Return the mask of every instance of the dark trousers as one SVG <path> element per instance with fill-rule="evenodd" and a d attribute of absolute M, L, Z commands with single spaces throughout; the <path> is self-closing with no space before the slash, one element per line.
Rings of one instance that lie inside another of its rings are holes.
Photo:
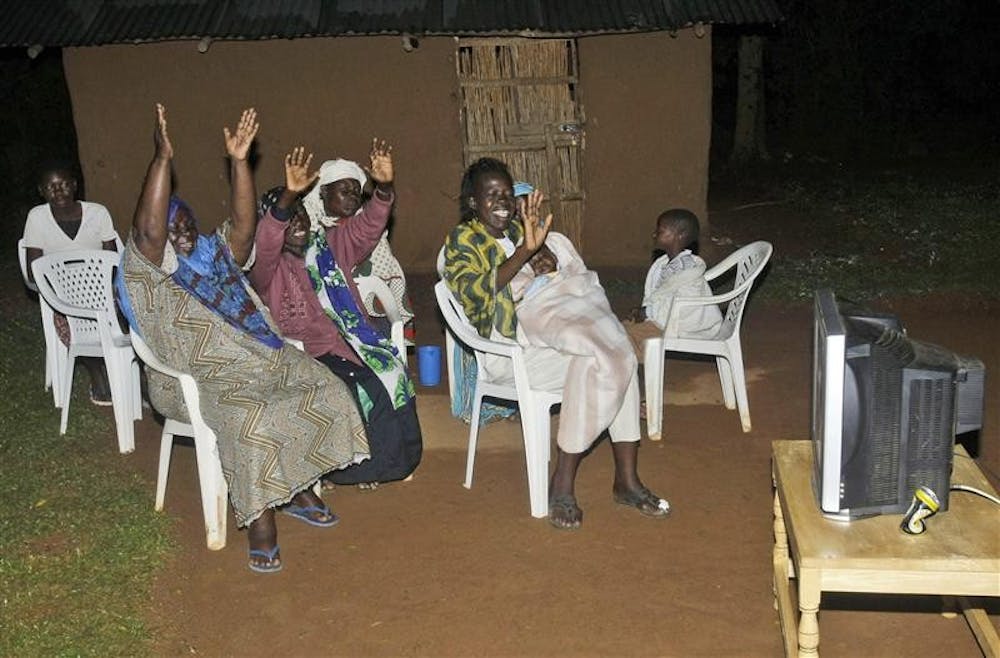
<path fill-rule="evenodd" d="M 363 419 L 364 415 L 358 396 L 358 386 L 362 387 L 373 404 L 365 424 L 371 455 L 368 460 L 341 470 L 332 471 L 325 478 L 337 484 L 354 484 L 372 482 L 386 482 L 405 478 L 417 467 L 422 455 L 422 437 L 416 410 L 416 399 L 409 400 L 406 405 L 394 410 L 389 394 L 377 376 L 368 368 L 331 354 L 325 354 L 317 359 L 346 384 L 357 404 Z"/>

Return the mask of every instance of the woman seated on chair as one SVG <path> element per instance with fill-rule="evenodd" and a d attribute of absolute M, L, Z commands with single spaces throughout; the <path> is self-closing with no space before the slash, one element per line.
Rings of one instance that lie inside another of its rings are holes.
<path fill-rule="evenodd" d="M 394 200 L 392 150 L 383 142 L 374 141 L 370 156 L 370 173 L 376 184 L 372 198 L 362 205 L 360 191 L 366 176 L 356 163 L 344 160 L 327 161 L 316 173 L 307 171 L 313 155 L 306 155 L 303 147 L 294 148 L 285 158 L 286 186 L 271 190 L 261 199 L 255 245 L 256 261 L 248 276 L 286 336 L 303 342 L 306 352 L 320 361 L 345 383 L 363 413 L 372 459 L 325 476 L 330 482 L 372 488 L 378 483 L 406 478 L 421 460 L 422 438 L 416 411 L 413 385 L 407 373 L 405 362 L 386 335 L 373 326 L 360 297 L 351 271 L 370 252 L 382 234 Z M 298 198 L 316 182 L 311 192 L 325 216 L 340 219 L 326 227 L 318 220 L 312 222 Z"/>
<path fill-rule="evenodd" d="M 583 455 L 608 428 L 616 466 L 612 500 L 655 518 L 669 515 L 669 504 L 648 490 L 640 481 L 636 468 L 640 432 L 637 365 L 628 337 L 612 312 L 595 274 L 589 271 L 566 238 L 553 240 L 552 250 L 545 246 L 553 216 L 540 219 L 541 193 L 534 190 L 525 201 L 523 217 L 517 211 L 511 176 L 504 162 L 484 157 L 467 168 L 461 188 L 461 221 L 450 233 L 445 244 L 444 278 L 480 335 L 500 341 L 516 340 L 524 346 L 531 386 L 543 390 L 562 390 L 563 396 L 557 440 L 556 466 L 550 481 L 549 520 L 556 528 L 579 529 L 583 515 L 574 493 L 575 476 Z M 512 376 L 509 358 L 486 358 L 485 369 L 496 378 Z M 525 293 L 536 278 L 560 273 L 523 302 L 514 297 Z M 552 298 L 557 300 L 560 312 L 550 312 Z"/>
<path fill-rule="evenodd" d="M 258 129 L 255 110 L 245 110 L 234 133 L 224 130 L 231 175 L 231 216 L 213 235 L 199 235 L 191 208 L 171 194 L 171 163 L 173 153 L 163 106 L 156 106 L 155 154 L 147 172 L 117 284 L 123 312 L 157 357 L 170 367 L 192 375 L 198 384 L 203 418 L 216 434 L 220 459 L 238 526 L 248 526 L 249 567 L 256 572 L 274 572 L 281 568 L 274 508 L 313 526 L 330 527 L 339 520 L 309 488 L 326 472 L 352 465 L 369 456 L 361 418 L 346 386 L 308 355 L 286 344 L 240 270 L 251 261 L 256 220 L 254 180 L 246 157 Z M 187 418 L 176 382 L 150 370 L 149 385 L 152 404 L 168 418 Z"/>
<path fill-rule="evenodd" d="M 76 250 L 102 250 L 117 251 L 116 234 L 110 213 L 102 204 L 77 200 L 78 181 L 70 164 L 53 162 L 44 166 L 39 177 L 37 189 L 45 202 L 31 209 L 26 220 L 23 237 L 26 250 L 27 279 L 33 283 L 31 262 L 45 254 Z M 103 360 L 98 357 L 80 357 L 90 376 L 90 399 L 95 405 L 106 406 L 111 404 L 110 388 Z M 70 331 L 66 317 L 56 312 L 54 319 L 57 334 L 64 345 L 69 345 Z"/>

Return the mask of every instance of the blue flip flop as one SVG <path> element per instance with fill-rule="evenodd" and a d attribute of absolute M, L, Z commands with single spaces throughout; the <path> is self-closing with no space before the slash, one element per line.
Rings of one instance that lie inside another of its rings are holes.
<path fill-rule="evenodd" d="M 324 505 L 320 506 L 302 506 L 290 504 L 281 509 L 282 513 L 302 521 L 312 526 L 325 528 L 334 526 L 339 523 L 340 518 L 336 514 L 332 513 L 328 506 Z M 318 520 L 312 516 L 316 514 L 328 516 L 328 520 Z"/>
<path fill-rule="evenodd" d="M 255 564 L 252 560 L 248 562 L 248 567 L 253 571 L 259 573 L 276 573 L 282 570 L 283 566 L 282 562 L 273 562 L 278 555 L 280 548 L 276 544 L 272 549 L 268 550 L 256 549 L 249 549 L 249 558 L 257 557 L 266 559 L 268 563 L 263 565 Z"/>

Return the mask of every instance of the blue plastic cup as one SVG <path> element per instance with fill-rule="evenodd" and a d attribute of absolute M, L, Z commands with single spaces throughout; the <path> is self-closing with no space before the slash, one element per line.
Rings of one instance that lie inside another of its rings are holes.
<path fill-rule="evenodd" d="M 441 380 L 441 347 L 434 345 L 417 346 L 418 369 L 419 383 L 423 386 L 435 386 L 439 384 Z"/>

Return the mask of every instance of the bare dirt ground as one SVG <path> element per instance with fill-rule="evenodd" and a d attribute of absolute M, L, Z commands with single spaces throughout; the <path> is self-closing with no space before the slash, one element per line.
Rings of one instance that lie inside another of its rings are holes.
<path fill-rule="evenodd" d="M 809 438 L 811 308 L 807 306 L 750 303 L 742 330 L 754 431 L 743 434 L 736 412 L 724 409 L 713 363 L 668 361 L 664 440 L 642 443 L 639 469 L 649 487 L 670 499 L 675 511 L 668 520 L 649 520 L 611 503 L 611 448 L 599 444 L 580 469 L 577 494 L 586 516 L 581 532 L 561 532 L 530 516 L 519 425 L 504 420 L 482 429 L 473 489 L 462 488 L 468 427 L 449 415 L 446 385 L 420 390 L 419 409 L 426 445 L 425 457 L 412 482 L 385 485 L 372 493 L 341 487 L 328 500 L 343 519 L 335 529 L 316 529 L 279 516 L 284 572 L 263 577 L 246 570 L 246 534 L 237 531 L 230 515 L 228 545 L 217 553 L 205 548 L 193 449 L 176 446 L 165 506 L 175 522 L 180 548 L 158 580 L 149 618 L 159 638 L 155 650 L 158 655 L 253 656 L 341 655 L 346 656 L 779 656 L 783 651 L 771 584 L 772 512 L 770 441 Z M 820 617 L 821 647 L 825 656 L 979 656 L 978 646 L 962 617 L 943 617 L 939 597 L 839 596 L 825 596 Z M 996 333 L 996 306 L 966 300 L 924 299 L 892 302 L 913 335 L 984 359 L 991 374 L 1000 372 Z M 775 243 L 775 260 L 810 237 L 804 220 L 770 208 L 730 213 L 725 201 L 717 201 L 712 218 L 714 241 L 702 251 L 711 264 L 736 243 L 764 237 Z M 410 276 L 418 317 L 418 343 L 444 343 L 431 298 L 432 275 Z M 148 478 L 152 505 L 160 427 L 147 417 L 137 428 L 137 452 L 129 458 Z M 982 445 L 999 445 L 997 386 L 991 384 Z M 626 308 L 637 300 L 615 299 L 616 308 Z"/>

